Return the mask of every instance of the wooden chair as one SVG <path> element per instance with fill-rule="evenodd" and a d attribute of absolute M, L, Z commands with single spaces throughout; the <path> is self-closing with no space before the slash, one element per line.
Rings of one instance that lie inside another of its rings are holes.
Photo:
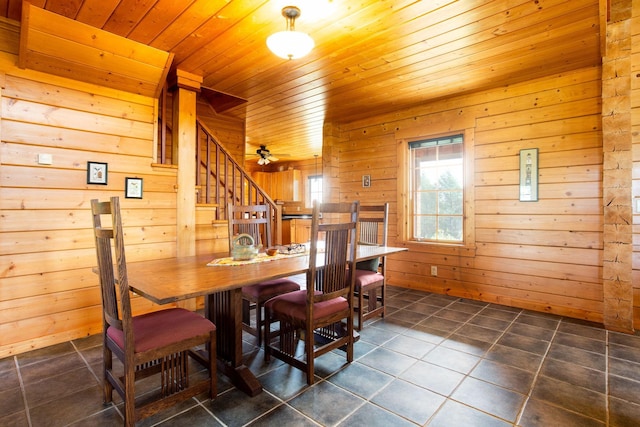
<path fill-rule="evenodd" d="M 107 202 L 91 201 L 91 205 L 103 309 L 103 390 L 105 403 L 111 402 L 114 388 L 123 400 L 125 408 L 125 425 L 132 426 L 137 421 L 200 393 L 207 392 L 212 399 L 217 396 L 216 367 L 216 326 L 207 319 L 193 312 L 180 308 L 173 308 L 136 316 L 132 315 L 119 202 L 118 197 L 113 197 Z M 136 400 L 136 381 L 155 374 L 160 378 L 160 388 Z M 206 366 L 208 373 L 207 378 L 189 385 L 189 355 Z M 208 360 L 191 351 L 194 347 L 204 345 L 209 354 Z M 102 228 L 101 215 L 111 215 L 111 223 L 108 228 Z M 122 367 L 114 370 L 113 355 L 118 359 Z M 116 265 L 114 270 L 112 255 L 112 242 L 115 247 Z"/>
<path fill-rule="evenodd" d="M 307 289 L 274 297 L 265 303 L 265 360 L 269 361 L 271 355 L 305 372 L 308 384 L 314 384 L 314 359 L 334 349 L 346 350 L 346 358 L 349 363 L 353 360 L 353 288 L 355 275 L 349 273 L 355 271 L 356 235 L 359 202 L 353 203 L 338 203 L 314 204 L 311 231 L 311 238 L 307 279 Z M 304 357 L 298 353 L 298 344 L 300 340 L 304 340 Z M 275 322 L 280 322 L 280 327 L 277 332 L 271 333 L 271 324 Z M 318 249 L 320 241 L 324 241 L 324 251 Z M 320 225 L 320 214 L 324 222 Z"/>
<path fill-rule="evenodd" d="M 263 304 L 272 297 L 289 292 L 300 290 L 300 285 L 295 281 L 285 278 L 266 281 L 242 288 L 243 305 L 242 307 L 243 329 L 257 338 L 257 344 L 259 348 L 262 342 L 263 310 Z M 245 233 L 253 237 L 255 244 L 261 244 L 265 249 L 271 246 L 273 242 L 271 232 L 272 216 L 270 207 L 266 205 L 254 205 L 234 206 L 231 202 L 228 206 L 229 230 L 229 251 L 231 251 L 233 237 L 238 234 Z M 251 309 L 255 309 L 255 325 L 251 324 Z"/>
<path fill-rule="evenodd" d="M 358 320 L 356 328 L 359 332 L 363 328 L 364 321 L 379 315 L 384 318 L 385 312 L 385 305 L 386 283 L 385 277 L 386 269 L 386 257 L 375 258 L 375 259 L 356 263 L 356 275 L 354 287 L 354 294 L 358 302 L 355 312 Z M 382 205 L 360 207 L 359 228 L 359 244 L 385 246 L 387 245 L 389 203 Z"/>

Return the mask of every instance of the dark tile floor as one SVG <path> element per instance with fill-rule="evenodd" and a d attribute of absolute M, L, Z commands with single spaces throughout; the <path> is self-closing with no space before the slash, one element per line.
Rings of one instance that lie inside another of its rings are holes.
<path fill-rule="evenodd" d="M 253 337 L 245 335 L 244 347 L 246 362 L 264 385 L 264 392 L 252 399 L 228 384 L 224 377 L 219 377 L 219 396 L 214 400 L 195 398 L 144 421 L 140 425 L 241 426 L 246 425 L 313 426 L 317 425 L 362 426 L 562 426 L 640 426 L 640 336 L 604 331 L 601 327 L 568 319 L 490 304 L 416 291 L 390 287 L 387 318 L 369 322 L 361 333 L 354 362 L 347 366 L 341 352 L 326 354 L 319 359 L 316 367 L 317 383 L 308 388 L 303 373 L 274 360 L 265 365 L 262 352 L 253 345 Z M 0 360 L 0 426 L 122 425 L 121 406 L 103 406 L 100 383 L 101 348 L 99 338 L 95 336 Z"/>

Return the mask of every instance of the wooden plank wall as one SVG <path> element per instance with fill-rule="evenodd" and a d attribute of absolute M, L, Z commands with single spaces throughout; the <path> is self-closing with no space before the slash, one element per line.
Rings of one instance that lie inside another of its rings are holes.
<path fill-rule="evenodd" d="M 206 98 L 199 94 L 197 102 L 197 114 L 199 119 L 204 123 L 214 136 L 234 158 L 238 163 L 242 164 L 245 152 L 245 126 L 244 122 L 236 118 L 222 114 L 217 114 L 207 102 Z"/>
<path fill-rule="evenodd" d="M 0 358 L 102 331 L 100 299 L 97 277 L 91 270 L 96 263 L 90 218 L 89 203 L 92 198 L 105 199 L 114 195 L 122 196 L 122 202 L 128 261 L 176 256 L 176 169 L 154 166 L 155 100 L 148 98 L 14 68 L 15 57 L 5 53 L 0 59 L 6 74 L 2 100 L 2 140 L 0 148 L 0 208 L 3 218 L 0 229 Z M 196 212 L 197 253 L 212 253 L 228 250 L 227 225 L 215 221 L 214 207 L 200 206 Z M 210 125 L 215 123 L 219 138 L 237 152 L 244 129 L 243 125 L 207 118 Z M 88 160 L 108 163 L 108 185 L 86 185 L 86 168 Z M 144 196 L 142 200 L 124 198 L 124 180 L 129 176 L 144 178 Z M 134 312 L 139 313 L 154 310 L 156 306 L 143 298 L 134 298 Z M 53 165 L 39 165 L 36 160 L 39 153 L 52 154 Z"/>
<path fill-rule="evenodd" d="M 241 164 L 244 157 L 245 147 L 245 125 L 243 121 L 233 117 L 217 114 L 208 103 L 206 99 L 202 94 L 198 94 L 196 108 L 197 116 L 213 134 L 213 135 L 236 160 Z M 168 107 L 164 113 L 167 123 L 172 123 L 173 117 L 173 110 L 171 107 L 173 100 L 172 91 L 165 96 Z M 172 133 L 170 128 L 167 133 L 167 163 L 171 164 L 171 155 Z M 161 159 L 158 159 L 159 164 Z"/>
<path fill-rule="evenodd" d="M 0 358 L 17 353 L 96 333 L 101 330 L 101 310 L 97 276 L 92 271 L 96 258 L 90 219 L 90 200 L 96 198 L 104 200 L 111 196 L 121 196 L 128 261 L 175 256 L 176 222 L 175 170 L 152 168 L 156 100 L 17 68 L 17 45 L 6 41 L 12 38 L 10 25 L 4 24 L 0 30 L 0 68 L 5 74 L 1 100 L 0 197 Z M 86 183 L 87 161 L 108 162 L 108 185 L 90 185 Z M 144 178 L 144 199 L 124 199 L 124 183 L 127 176 Z M 154 309 L 153 304 L 142 298 L 134 298 L 134 310 L 139 313 Z M 51 165 L 38 165 L 37 154 L 51 154 L 53 161 Z"/>
<path fill-rule="evenodd" d="M 340 144 L 340 201 L 358 199 L 369 202 L 390 202 L 391 218 L 390 245 L 408 245 L 410 252 L 393 256 L 388 266 L 389 283 L 397 285 L 602 322 L 602 198 L 601 73 L 599 67 L 587 69 L 433 103 L 340 127 L 345 141 Z M 456 250 L 438 245 L 405 243 L 400 236 L 402 199 L 397 184 L 405 168 L 398 160 L 397 146 L 409 138 L 423 137 L 461 130 L 473 138 L 471 189 L 475 194 L 466 210 L 476 243 L 475 247 Z M 539 148 L 540 181 L 538 202 L 518 202 L 519 149 Z M 365 174 L 371 175 L 371 188 L 362 188 L 361 178 Z M 430 265 L 438 265 L 438 277 L 430 276 Z"/>
<path fill-rule="evenodd" d="M 632 266 L 633 300 L 634 326 L 636 330 L 640 328 L 640 211 L 638 203 L 640 203 L 640 76 L 638 72 L 640 68 L 640 24 L 637 19 L 640 15 L 640 2 L 634 1 L 630 23 L 631 48 L 629 69 L 630 75 L 631 101 L 631 128 L 633 169 L 632 174 L 632 186 L 633 204 L 632 208 L 633 216 L 633 243 Z"/>
<path fill-rule="evenodd" d="M 83 333 L 94 333 L 101 330 L 97 278 L 90 270 L 95 264 L 95 251 L 90 229 L 89 201 L 93 198 L 105 199 L 114 195 L 123 196 L 125 176 L 144 178 L 144 199 L 122 199 L 128 261 L 175 255 L 175 174 L 164 170 L 156 171 L 152 169 L 153 101 L 117 99 L 58 86 L 44 85 L 38 81 L 7 75 L 2 101 L 2 163 L 0 197 L 4 221 L 0 227 L 2 246 L 0 262 L 3 279 L 0 306 L 1 334 L 0 355 L 29 348 L 31 342 L 46 334 L 53 343 Z M 86 184 L 87 160 L 108 162 L 109 166 L 108 186 Z M 39 153 L 52 154 L 53 166 L 37 165 L 36 158 Z M 149 303 L 138 300 L 135 307 L 141 309 Z"/>
<path fill-rule="evenodd" d="M 90 199 L 97 198 L 103 200 L 111 196 L 121 196 L 128 261 L 171 257 L 176 255 L 176 169 L 157 166 L 155 157 L 157 101 L 151 98 L 17 68 L 19 26 L 3 19 L 0 23 L 1 124 L 0 129 L 0 300 L 0 358 L 100 332 L 102 328 L 98 277 L 91 270 L 97 263 L 91 230 Z M 202 207 L 196 214 L 197 232 L 196 252 L 214 252 L 227 247 L 227 224 L 214 224 L 211 207 Z M 208 117 L 205 110 L 205 119 L 231 151 L 244 153 L 244 124 L 218 117 Z M 108 162 L 108 185 L 86 184 L 87 161 Z M 144 199 L 124 199 L 125 177 L 138 177 L 144 180 Z M 134 298 L 133 307 L 136 314 L 158 309 L 145 298 Z M 51 154 L 53 161 L 51 165 L 37 164 L 38 154 Z"/>

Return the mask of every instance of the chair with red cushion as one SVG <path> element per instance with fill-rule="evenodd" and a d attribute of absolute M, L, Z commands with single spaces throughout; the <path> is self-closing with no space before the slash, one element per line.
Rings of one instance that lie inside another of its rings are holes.
<path fill-rule="evenodd" d="M 356 328 L 359 332 L 364 325 L 364 321 L 379 315 L 384 318 L 385 312 L 385 305 L 386 283 L 385 279 L 386 267 L 386 257 L 380 257 L 370 260 L 358 262 L 356 266 L 356 276 L 354 288 L 354 294 L 358 302 L 355 312 L 358 320 Z M 359 228 L 359 244 L 383 246 L 387 246 L 389 203 L 382 205 L 368 206 L 364 205 L 360 207 Z"/>
<path fill-rule="evenodd" d="M 217 396 L 216 339 L 216 327 L 212 322 L 196 313 L 180 308 L 172 308 L 133 316 L 124 247 L 123 231 L 118 197 L 112 197 L 108 202 L 91 201 L 91 206 L 103 310 L 103 391 L 105 403 L 111 402 L 114 388 L 123 400 L 125 408 L 125 425 L 132 426 L 138 421 L 179 402 L 205 392 L 213 399 Z M 160 388 L 136 397 L 136 380 L 156 375 L 160 381 Z M 208 374 L 204 379 L 189 378 L 189 358 L 196 360 L 205 366 Z M 102 227 L 102 216 L 111 216 L 109 227 Z M 194 352 L 195 347 L 209 352 L 207 356 Z M 114 267 L 112 254 L 112 244 L 115 248 L 116 264 Z M 122 366 L 114 369 L 114 356 Z"/>
<path fill-rule="evenodd" d="M 265 303 L 265 337 L 264 342 L 265 360 L 269 361 L 272 355 L 305 372 L 308 384 L 314 384 L 314 359 L 334 349 L 345 350 L 348 364 L 353 360 L 353 288 L 355 276 L 351 272 L 355 271 L 356 235 L 359 202 L 353 203 L 336 203 L 314 204 L 311 231 L 311 238 L 307 279 L 307 289 L 289 293 L 272 298 Z M 279 330 L 271 333 L 271 324 L 279 321 Z M 304 340 L 304 347 L 300 348 L 298 343 Z"/>
<path fill-rule="evenodd" d="M 257 344 L 260 348 L 262 341 L 262 334 L 261 329 L 264 323 L 263 318 L 263 304 L 272 297 L 289 292 L 300 290 L 300 284 L 288 278 L 282 278 L 262 282 L 254 285 L 244 286 L 242 290 L 243 305 L 242 309 L 243 329 L 257 338 Z M 238 234 L 248 234 L 252 236 L 256 245 L 261 245 L 266 249 L 273 244 L 271 231 L 272 217 L 271 207 L 263 204 L 253 205 L 234 205 L 230 203 L 228 207 L 229 229 L 229 250 L 231 251 L 233 237 Z M 251 323 L 251 309 L 255 309 L 255 324 Z"/>

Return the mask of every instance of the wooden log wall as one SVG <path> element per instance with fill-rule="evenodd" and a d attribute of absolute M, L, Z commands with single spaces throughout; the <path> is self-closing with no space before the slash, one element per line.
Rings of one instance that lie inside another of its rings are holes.
<path fill-rule="evenodd" d="M 17 67 L 19 25 L 3 19 L 0 23 L 0 81 L 1 85 L 0 160 L 0 358 L 100 332 L 102 327 L 98 276 L 91 271 L 97 262 L 91 228 L 90 199 L 97 198 L 103 200 L 111 196 L 121 196 L 128 261 L 176 256 L 176 169 L 157 165 L 157 156 L 157 99 L 74 81 Z M 199 207 L 196 215 L 197 253 L 212 253 L 227 249 L 227 225 L 215 223 L 212 207 Z M 232 150 L 243 152 L 244 124 L 208 115 L 205 107 L 203 117 L 217 131 L 216 136 Z M 108 163 L 108 185 L 87 184 L 87 161 Z M 143 178 L 143 199 L 125 199 L 124 194 L 125 177 Z M 159 308 L 144 298 L 133 298 L 133 308 L 136 314 Z M 52 165 L 38 164 L 38 154 L 51 154 Z"/>
<path fill-rule="evenodd" d="M 632 168 L 632 186 L 631 190 L 633 198 L 631 211 L 633 216 L 632 229 L 633 229 L 632 244 L 632 261 L 633 307 L 634 325 L 636 330 L 640 328 L 640 201 L 640 73 L 637 72 L 640 68 L 640 25 L 638 21 L 640 14 L 640 2 L 633 1 L 632 17 L 624 23 L 630 26 L 629 34 L 631 45 L 628 70 L 631 111 L 630 115 L 632 148 L 631 154 L 633 163 Z"/>
<path fill-rule="evenodd" d="M 214 111 L 211 105 L 207 102 L 206 98 L 199 94 L 196 107 L 198 117 L 207 127 L 211 131 L 213 135 L 236 160 L 238 163 L 242 164 L 245 152 L 245 126 L 244 121 L 223 114 L 219 114 Z"/>
<path fill-rule="evenodd" d="M 588 68 L 577 71 L 479 93 L 453 98 L 343 126 L 339 157 L 340 200 L 390 201 L 391 223 L 389 236 L 391 245 L 407 245 L 409 252 L 391 257 L 387 272 L 391 284 L 595 321 L 603 322 L 602 253 L 603 249 L 602 186 L 601 73 L 600 68 Z M 408 139 L 464 131 L 472 158 L 468 164 L 473 172 L 465 189 L 474 195 L 465 208 L 470 234 L 476 243 L 468 247 L 408 243 L 401 237 L 403 200 L 398 185 L 406 168 L 397 155 Z M 519 149 L 539 148 L 539 202 L 519 202 Z M 371 188 L 362 188 L 361 176 L 371 175 Z M 437 278 L 429 275 L 432 264 L 438 267 Z"/>
<path fill-rule="evenodd" d="M 0 207 L 2 218 L 0 225 L 0 358 L 29 350 L 96 333 L 101 330 L 101 309 L 97 275 L 92 272 L 96 259 L 90 216 L 90 199 L 97 198 L 103 200 L 111 196 L 121 196 L 128 261 L 175 256 L 176 246 L 175 170 L 152 168 L 156 99 L 136 95 L 17 68 L 17 27 L 4 22 L 0 27 L 0 69 L 4 78 L 1 92 Z M 87 184 L 87 161 L 108 162 L 108 185 Z M 125 177 L 138 177 L 144 180 L 144 199 L 124 199 Z M 153 304 L 142 298 L 135 298 L 133 304 L 136 313 L 154 310 Z M 38 154 L 52 155 L 52 165 L 38 164 Z"/>

